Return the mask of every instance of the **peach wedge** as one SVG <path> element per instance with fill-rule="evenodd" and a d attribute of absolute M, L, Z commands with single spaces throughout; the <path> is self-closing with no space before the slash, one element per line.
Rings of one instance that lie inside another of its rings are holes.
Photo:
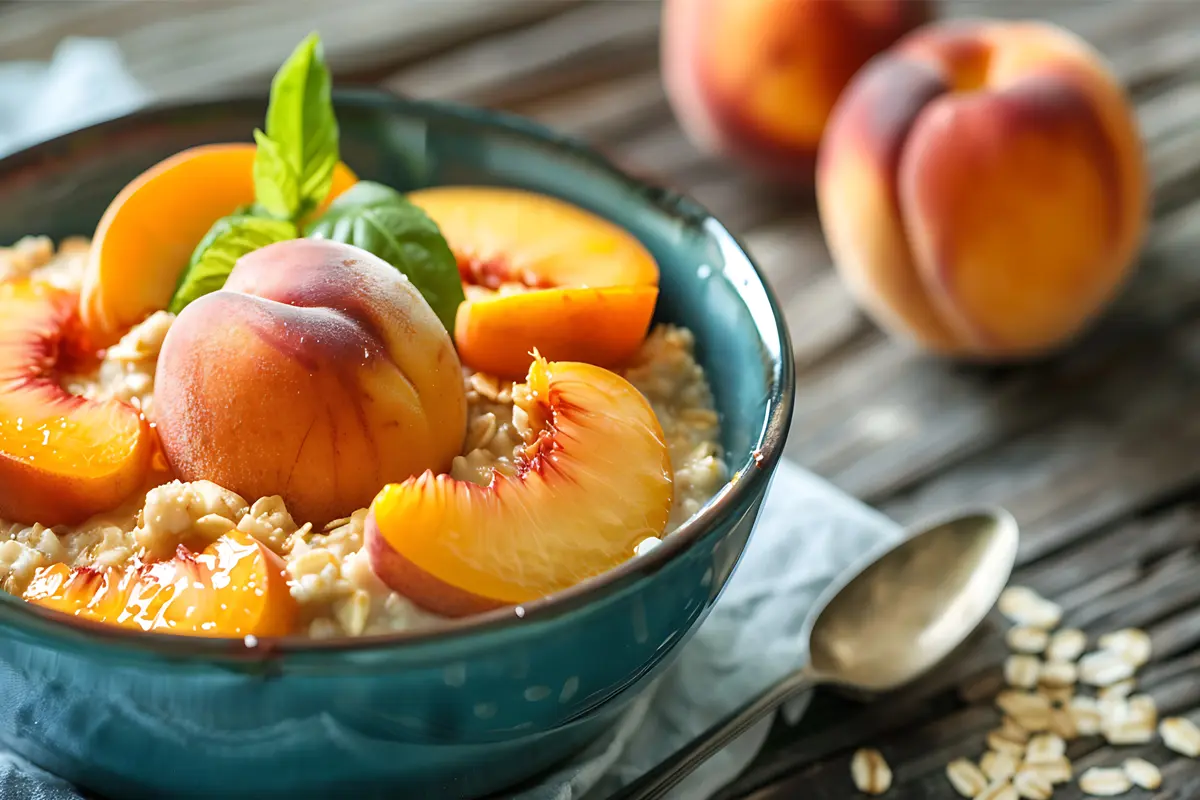
<path fill-rule="evenodd" d="M 515 401 L 529 420 L 527 442 L 516 478 L 495 472 L 489 487 L 430 473 L 384 489 L 373 502 L 367 521 L 365 545 L 375 571 L 387 585 L 430 611 L 449 616 L 464 616 L 493 608 L 534 600 L 606 571 L 632 557 L 636 544 L 665 530 L 673 499 L 673 474 L 662 430 L 646 399 L 622 377 L 597 366 L 574 362 L 548 362 L 538 357 L 531 366 L 525 388 L 514 391 Z"/>
<path fill-rule="evenodd" d="M 195 248 L 215 221 L 254 201 L 253 164 L 257 147 L 246 142 L 196 146 L 166 159 L 133 180 L 111 202 L 96 230 L 84 277 L 81 304 L 82 319 L 94 341 L 102 347 L 114 343 L 123 332 L 155 311 L 165 309 Z M 358 180 L 344 163 L 335 168 L 333 187 L 321 210 Z"/>
<path fill-rule="evenodd" d="M 180 546 L 174 559 L 120 567 L 71 569 L 61 563 L 40 569 L 22 596 L 31 603 L 91 621 L 143 631 L 208 637 L 281 636 L 292 632 L 298 605 L 291 595 L 283 561 L 248 534 L 233 529 L 197 555 Z"/>
<path fill-rule="evenodd" d="M 653 256 L 636 238 L 618 226 L 579 207 L 548 196 L 512 189 L 476 187 L 440 187 L 415 192 L 408 196 L 437 223 L 457 257 L 465 284 L 504 291 L 484 296 L 471 292 L 456 317 L 455 340 L 462 362 L 478 370 L 518 381 L 528 371 L 535 347 L 546 359 L 584 361 L 607 367 L 616 366 L 632 356 L 646 336 L 657 300 L 659 271 Z M 514 285 L 525 291 L 512 292 Z"/>
<path fill-rule="evenodd" d="M 78 523 L 95 513 L 114 507 L 140 487 L 149 472 L 153 448 L 153 432 L 138 410 L 118 401 L 96 402 L 67 393 L 57 379 L 63 360 L 86 346 L 79 340 L 78 295 L 35 282 L 0 283 L 0 519 L 49 525 Z"/>
<path fill-rule="evenodd" d="M 983 361 L 1011 360 L 1048 354 L 1081 332 L 1113 298 L 1133 266 L 1149 214 L 1147 169 L 1137 124 L 1125 93 L 1098 53 L 1072 33 L 1046 23 L 974 21 L 931 25 L 909 36 L 860 72 L 838 103 L 819 154 L 817 190 L 820 217 L 834 261 L 852 293 L 883 329 L 937 353 Z"/>

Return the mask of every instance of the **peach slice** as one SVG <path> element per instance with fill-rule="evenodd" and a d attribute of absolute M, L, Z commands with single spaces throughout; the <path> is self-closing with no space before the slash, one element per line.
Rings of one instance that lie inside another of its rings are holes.
<path fill-rule="evenodd" d="M 77 295 L 39 282 L 24 281 L 0 284 L 0 518 L 47 525 L 79 523 L 90 515 L 116 506 L 139 487 L 150 469 L 154 435 L 147 422 L 134 407 L 116 401 L 96 402 L 67 393 L 56 379 L 60 363 L 85 346 L 75 336 L 79 329 Z"/>
<path fill-rule="evenodd" d="M 215 221 L 254 201 L 253 163 L 257 147 L 248 143 L 228 143 L 197 146 L 179 153 L 154 166 L 128 184 L 111 203 L 97 227 L 83 282 L 81 317 L 93 339 L 101 347 L 114 343 L 125 330 L 140 322 L 151 313 L 166 308 L 193 251 Z M 340 162 L 335 170 L 333 187 L 318 213 L 358 180 L 351 170 Z"/>
<path fill-rule="evenodd" d="M 291 633 L 298 606 L 290 593 L 283 560 L 248 534 L 233 529 L 197 555 L 181 545 L 174 559 L 99 570 L 92 568 L 70 568 L 61 563 L 40 569 L 23 595 L 27 601 L 88 620 L 137 630 L 210 637 L 279 636 Z"/>
<path fill-rule="evenodd" d="M 536 342 L 537 349 L 548 358 L 561 359 L 567 356 L 592 364 L 607 366 L 619 364 L 633 354 L 644 339 L 657 299 L 657 288 L 650 286 L 623 286 L 618 287 L 547 290 L 483 298 L 463 304 L 456 318 L 455 331 L 460 358 L 470 365 L 486 365 L 487 372 L 506 377 L 523 375 L 531 361 L 529 342 Z"/>
<path fill-rule="evenodd" d="M 536 347 L 547 359 L 584 361 L 612 367 L 631 357 L 647 334 L 657 297 L 659 269 L 651 253 L 630 233 L 595 214 L 555 198 L 519 190 L 483 187 L 440 187 L 414 192 L 408 196 L 438 224 L 458 259 L 464 282 L 492 289 L 522 284 L 528 291 L 469 300 L 459 309 L 454 335 L 463 361 L 473 368 L 519 381 L 532 362 L 531 351 Z"/>
<path fill-rule="evenodd" d="M 527 385 L 514 391 L 515 400 L 528 419 L 530 429 L 516 478 L 496 472 L 487 488 L 430 472 L 383 489 L 373 502 L 366 524 L 366 547 L 374 570 L 390 587 L 426 609 L 447 616 L 462 616 L 542 597 L 609 570 L 631 557 L 638 542 L 664 531 L 673 500 L 673 474 L 663 433 L 647 400 L 623 378 L 598 366 L 574 362 L 548 362 L 537 356 L 529 371 Z"/>

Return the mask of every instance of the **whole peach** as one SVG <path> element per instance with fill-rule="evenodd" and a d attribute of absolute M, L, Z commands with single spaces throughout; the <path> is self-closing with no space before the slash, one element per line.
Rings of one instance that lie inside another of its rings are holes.
<path fill-rule="evenodd" d="M 774 180 L 811 183 L 815 155 L 830 112 L 846 84 L 869 59 L 932 17 L 932 0 L 664 0 L 661 51 L 665 89 L 681 125 L 697 145 L 713 153 L 732 158 Z"/>
<path fill-rule="evenodd" d="M 863 307 L 886 330 L 939 353 L 983 360 L 1014 359 L 1048 352 L 1080 332 L 1114 296 L 1130 269 L 1143 236 L 1148 209 L 1146 165 L 1137 125 L 1123 91 L 1097 52 L 1066 30 L 1042 23 L 977 21 L 933 25 L 910 36 L 863 70 L 848 87 L 832 116 L 817 162 L 817 191 L 820 219 L 837 268 Z"/>
<path fill-rule="evenodd" d="M 321 525 L 366 506 L 383 486 L 428 470 L 446 471 L 465 437 L 466 403 L 460 364 L 446 329 L 413 285 L 389 264 L 361 249 L 330 241 L 300 239 L 270 245 L 241 258 L 223 288 L 194 302 L 182 311 L 167 334 L 159 358 L 155 394 L 158 428 L 166 455 L 182 480 L 209 480 L 249 498 L 282 495 L 295 519 Z"/>

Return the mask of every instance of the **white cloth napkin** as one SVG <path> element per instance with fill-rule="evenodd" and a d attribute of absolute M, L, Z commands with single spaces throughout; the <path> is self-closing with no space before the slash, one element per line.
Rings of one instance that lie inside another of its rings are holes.
<path fill-rule="evenodd" d="M 711 614 L 671 668 L 625 714 L 615 727 L 569 765 L 513 800 L 597 800 L 646 771 L 710 725 L 803 662 L 807 654 L 799 635 L 804 617 L 819 593 L 842 571 L 861 562 L 864 555 L 902 535 L 896 524 L 787 461 L 780 465 L 746 553 Z M 104 40 L 65 39 L 50 64 L 0 63 L 0 155 L 72 129 L 134 110 L 152 98 L 124 70 L 117 47 Z M 676 789 L 672 796 L 681 800 L 705 800 L 734 777 L 754 758 L 766 737 L 771 721 L 765 720 L 717 755 Z M 80 795 L 70 786 L 13 755 L 0 751 L 0 800 L 79 800 Z M 807 697 L 785 711 L 790 722 L 798 718 L 807 703 Z"/>

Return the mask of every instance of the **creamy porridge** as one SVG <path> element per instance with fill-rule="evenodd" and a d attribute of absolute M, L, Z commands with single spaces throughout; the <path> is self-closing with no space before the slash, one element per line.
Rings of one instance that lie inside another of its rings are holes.
<path fill-rule="evenodd" d="M 5 590 L 20 596 L 40 567 L 59 562 L 74 567 L 119 567 L 138 557 L 169 558 L 182 543 L 198 549 L 233 528 L 251 535 L 284 559 L 292 595 L 300 607 L 300 625 L 313 637 L 371 634 L 416 629 L 436 624 L 439 618 L 393 591 L 375 575 L 364 548 L 365 507 L 319 528 L 292 517 L 280 496 L 244 498 L 209 481 L 173 481 L 160 454 L 152 483 L 118 509 L 98 514 L 79 525 L 47 527 L 0 520 L 0 579 Z M 718 421 L 705 375 L 692 356 L 692 335 L 686 330 L 662 324 L 653 329 L 622 373 L 650 402 L 665 437 L 674 474 L 674 500 L 664 534 L 669 535 L 709 500 L 728 478 L 719 443 Z M 519 385 L 464 368 L 463 377 L 468 406 L 466 443 L 462 454 L 453 460 L 451 476 L 486 487 L 494 470 L 514 475 L 531 425 L 512 398 Z M 139 408 L 153 424 L 156 366 L 161 346 L 176 316 L 160 310 L 126 332 L 88 374 L 63 376 L 62 383 L 74 394 L 93 399 L 114 398 Z M 32 277 L 72 291 L 79 289 L 88 249 L 86 240 L 66 240 L 57 253 L 46 238 L 29 238 L 0 253 L 0 282 Z M 651 537 L 637 546 L 637 553 L 648 551 L 657 541 Z"/>

